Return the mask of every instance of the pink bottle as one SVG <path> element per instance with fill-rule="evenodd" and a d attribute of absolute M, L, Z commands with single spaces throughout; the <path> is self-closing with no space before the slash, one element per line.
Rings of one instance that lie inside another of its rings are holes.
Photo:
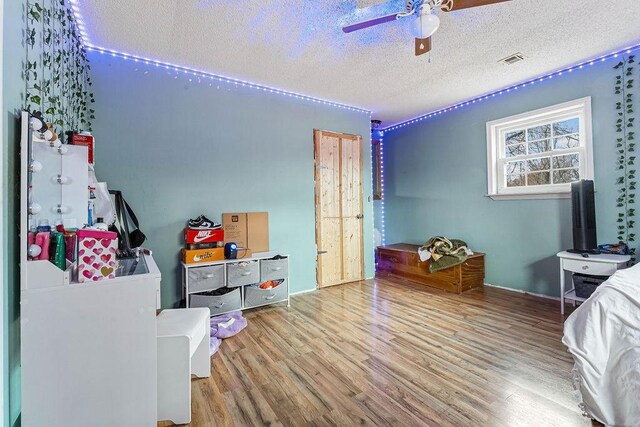
<path fill-rule="evenodd" d="M 35 244 L 41 247 L 41 252 L 37 259 L 42 260 L 49 260 L 50 232 L 38 232 L 35 237 Z"/>

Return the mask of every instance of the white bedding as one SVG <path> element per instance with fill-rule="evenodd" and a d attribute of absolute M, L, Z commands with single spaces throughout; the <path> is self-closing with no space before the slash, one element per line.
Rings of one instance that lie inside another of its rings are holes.
<path fill-rule="evenodd" d="M 569 316 L 565 323 L 563 341 L 573 356 L 585 410 L 590 416 L 607 425 L 618 426 L 640 426 L 640 264 L 633 267 L 618 271 L 597 289 L 593 295 Z"/>

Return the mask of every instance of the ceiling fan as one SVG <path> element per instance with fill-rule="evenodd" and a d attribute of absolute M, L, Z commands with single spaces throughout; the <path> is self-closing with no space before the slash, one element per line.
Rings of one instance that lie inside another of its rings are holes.
<path fill-rule="evenodd" d="M 439 9 L 445 12 L 493 4 L 511 0 L 405 0 L 405 10 L 392 14 L 357 23 L 343 27 L 343 32 L 348 33 L 403 18 L 410 17 L 414 17 L 413 24 L 413 30 L 415 37 L 415 55 L 418 56 L 430 51 L 432 46 L 431 37 L 437 30 L 440 24 L 440 20 L 434 13 L 434 9 Z"/>

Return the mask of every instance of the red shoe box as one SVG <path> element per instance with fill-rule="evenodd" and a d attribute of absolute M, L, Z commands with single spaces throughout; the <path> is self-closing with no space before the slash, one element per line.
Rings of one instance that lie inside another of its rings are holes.
<path fill-rule="evenodd" d="M 185 239 L 185 243 L 190 244 L 212 243 L 224 241 L 224 231 L 222 228 L 218 229 L 214 229 L 196 230 L 188 228 L 185 228 L 184 233 Z"/>

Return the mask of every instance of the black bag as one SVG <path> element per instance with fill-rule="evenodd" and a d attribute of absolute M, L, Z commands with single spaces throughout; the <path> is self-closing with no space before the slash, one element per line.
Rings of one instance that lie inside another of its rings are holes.
<path fill-rule="evenodd" d="M 117 190 L 112 190 L 108 191 L 114 196 L 114 202 L 116 214 L 116 221 L 112 227 L 112 230 L 118 234 L 119 244 L 119 249 L 124 252 L 142 246 L 146 238 L 145 234 L 139 229 L 139 223 L 137 218 L 131 207 L 126 201 L 122 195 L 122 192 Z M 129 232 L 129 221 L 136 227 L 133 231 Z"/>

